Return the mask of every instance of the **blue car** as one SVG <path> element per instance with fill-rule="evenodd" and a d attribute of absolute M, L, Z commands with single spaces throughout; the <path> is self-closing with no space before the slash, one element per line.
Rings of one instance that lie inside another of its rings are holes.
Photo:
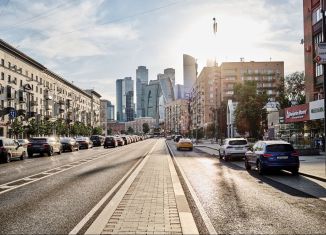
<path fill-rule="evenodd" d="M 286 170 L 290 171 L 294 175 L 298 174 L 299 169 L 300 165 L 299 158 L 299 154 L 293 147 L 290 143 L 283 141 L 280 140 L 276 141 L 259 141 L 251 148 L 246 152 L 245 157 L 245 166 L 247 170 L 251 170 L 252 167 L 257 167 L 258 172 L 262 175 L 265 171 L 269 169 L 282 170 Z"/>

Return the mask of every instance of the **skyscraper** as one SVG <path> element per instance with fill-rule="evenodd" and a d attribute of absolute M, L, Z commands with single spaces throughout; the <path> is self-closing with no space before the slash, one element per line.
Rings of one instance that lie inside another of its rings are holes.
<path fill-rule="evenodd" d="M 117 79 L 116 82 L 116 99 L 117 115 L 117 121 L 123 121 L 122 112 L 122 81 L 124 80 L 120 79 Z"/>
<path fill-rule="evenodd" d="M 164 69 L 164 74 L 168 76 L 170 78 L 173 88 L 175 85 L 175 69 L 171 68 L 166 68 L 168 69 Z"/>
<path fill-rule="evenodd" d="M 158 74 L 157 77 L 160 84 L 161 89 L 165 104 L 173 101 L 174 99 L 174 91 L 171 79 L 170 78 L 170 77 L 165 74 Z"/>
<path fill-rule="evenodd" d="M 183 54 L 183 73 L 184 91 L 186 96 L 191 93 L 192 87 L 194 84 L 196 80 L 197 74 L 197 66 L 196 59 L 193 57 L 189 55 Z"/>
<path fill-rule="evenodd" d="M 145 93 L 145 88 L 148 84 L 148 69 L 145 67 L 147 66 L 138 66 L 138 68 L 136 70 L 136 97 L 137 113 L 137 117 L 144 117 L 145 115 L 144 97 Z"/>
<path fill-rule="evenodd" d="M 161 91 L 159 81 L 157 80 L 153 80 L 148 83 L 150 84 L 146 86 L 145 91 L 145 116 L 147 117 L 151 117 L 155 119 L 156 119 L 156 123 L 158 127 L 159 121 L 159 99 L 161 95 Z"/>
<path fill-rule="evenodd" d="M 135 109 L 135 105 L 133 101 L 134 93 L 133 85 L 134 85 L 133 81 L 131 77 L 126 77 L 123 79 L 118 79 L 116 82 L 116 89 L 117 109 L 117 120 L 125 122 L 134 120 Z"/>

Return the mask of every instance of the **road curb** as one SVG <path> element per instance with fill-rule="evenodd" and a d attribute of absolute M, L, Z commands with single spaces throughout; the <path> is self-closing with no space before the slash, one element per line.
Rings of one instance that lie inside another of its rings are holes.
<path fill-rule="evenodd" d="M 192 214 L 187 200 L 181 184 L 177 173 L 173 163 L 170 157 L 168 157 L 168 162 L 174 191 L 178 210 L 182 231 L 183 234 L 199 234 L 195 221 Z M 170 153 L 170 151 L 168 148 L 168 152 Z"/>
<path fill-rule="evenodd" d="M 173 160 L 173 162 L 171 158 L 170 160 L 173 165 L 174 162 L 174 167 L 177 169 L 180 174 L 179 177 L 181 177 L 191 195 L 192 199 L 193 200 L 201 217 L 205 227 L 206 227 L 207 233 L 208 234 L 217 234 L 217 233 L 209 218 L 206 213 L 197 196 L 195 192 L 182 169 L 176 159 L 168 143 L 166 141 L 166 146 Z"/>

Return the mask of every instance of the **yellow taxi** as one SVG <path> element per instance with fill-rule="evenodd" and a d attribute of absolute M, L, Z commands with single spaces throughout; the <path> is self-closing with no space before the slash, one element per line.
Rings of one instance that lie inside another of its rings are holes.
<path fill-rule="evenodd" d="M 191 140 L 187 138 L 181 138 L 177 144 L 177 150 L 186 149 L 190 150 L 191 152 L 193 149 L 193 144 Z"/>

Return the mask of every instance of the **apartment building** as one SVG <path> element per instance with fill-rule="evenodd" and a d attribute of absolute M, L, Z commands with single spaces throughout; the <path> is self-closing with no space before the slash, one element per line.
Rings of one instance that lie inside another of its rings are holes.
<path fill-rule="evenodd" d="M 174 101 L 173 101 L 165 105 L 165 133 L 170 134 L 180 134 L 185 135 L 189 134 L 190 130 L 190 118 L 189 105 L 189 100 L 183 99 L 179 99 Z"/>
<path fill-rule="evenodd" d="M 221 77 L 220 67 L 216 66 L 209 67 L 204 67 L 197 78 L 192 91 L 191 100 L 191 106 L 190 113 L 192 120 L 192 129 L 195 129 L 199 127 L 206 127 L 210 124 L 215 122 L 213 121 L 216 120 L 216 110 L 220 107 L 221 99 L 220 90 L 219 88 Z"/>
<path fill-rule="evenodd" d="M 284 77 L 284 62 L 282 61 L 254 62 L 256 61 L 244 62 L 228 62 L 222 63 L 220 67 L 221 73 L 221 100 L 227 102 L 228 99 L 234 100 L 234 88 L 236 83 L 252 80 L 257 81 L 257 89 L 261 92 L 265 91 L 271 100 L 275 100 L 277 95 L 277 90 L 281 77 Z"/>
<path fill-rule="evenodd" d="M 127 132 L 129 127 L 133 129 L 135 133 L 140 134 L 144 134 L 143 131 L 143 124 L 146 123 L 149 125 L 150 131 L 152 134 L 154 129 L 156 126 L 156 119 L 155 119 L 151 117 L 141 117 L 139 118 L 135 118 L 134 121 L 125 122 L 125 131 Z"/>
<path fill-rule="evenodd" d="M 30 120 L 35 118 L 38 120 L 46 119 L 55 120 L 60 118 L 65 120 L 70 123 L 78 121 L 91 126 L 99 126 L 100 95 L 94 91 L 90 92 L 84 91 L 48 69 L 46 67 L 2 40 L 0 40 L 0 115 L 0 136 L 8 136 L 9 122 L 12 118 L 18 118 L 25 121 L 26 126 Z"/>
<path fill-rule="evenodd" d="M 303 3 L 304 30 L 304 48 L 305 70 L 305 86 L 306 102 L 308 102 L 324 98 L 323 83 L 324 82 L 323 75 L 323 66 L 315 62 L 316 52 L 317 44 L 322 42 L 322 16 L 321 11 L 320 0 L 304 0 Z"/>

